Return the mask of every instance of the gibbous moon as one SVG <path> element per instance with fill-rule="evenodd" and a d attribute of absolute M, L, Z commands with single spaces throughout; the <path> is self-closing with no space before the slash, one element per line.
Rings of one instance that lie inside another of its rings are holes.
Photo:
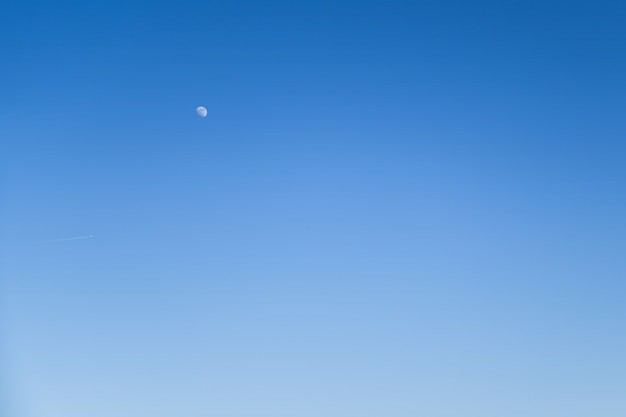
<path fill-rule="evenodd" d="M 196 108 L 196 112 L 199 116 L 203 118 L 207 116 L 208 113 L 206 108 L 204 106 L 200 106 Z"/>

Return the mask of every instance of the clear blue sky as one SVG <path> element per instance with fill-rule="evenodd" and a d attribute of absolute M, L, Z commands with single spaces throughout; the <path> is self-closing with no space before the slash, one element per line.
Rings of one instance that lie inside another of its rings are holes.
<path fill-rule="evenodd" d="M 626 4 L 622 1 L 180 1 L 8 1 L 0 8 L 0 230 L 1 248 L 0 379 L 5 415 L 12 417 L 252 417 L 504 417 L 623 417 L 626 413 L 626 298 Z M 195 115 L 197 105 L 207 106 L 208 118 Z M 92 239 L 58 241 L 88 234 Z"/>

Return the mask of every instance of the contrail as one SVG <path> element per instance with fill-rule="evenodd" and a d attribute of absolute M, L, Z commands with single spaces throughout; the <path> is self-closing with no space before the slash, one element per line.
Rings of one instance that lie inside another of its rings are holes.
<path fill-rule="evenodd" d="M 49 240 L 48 243 L 52 243 L 68 241 L 79 240 L 89 239 L 93 238 L 93 235 L 86 235 L 84 236 L 73 237 L 67 238 L 57 239 L 53 240 Z"/>

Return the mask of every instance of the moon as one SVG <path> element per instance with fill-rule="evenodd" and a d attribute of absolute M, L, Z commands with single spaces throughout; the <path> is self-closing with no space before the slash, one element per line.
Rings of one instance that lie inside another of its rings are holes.
<path fill-rule="evenodd" d="M 200 117 L 204 118 L 206 117 L 208 113 L 207 109 L 203 106 L 199 106 L 196 108 L 196 112 Z"/>

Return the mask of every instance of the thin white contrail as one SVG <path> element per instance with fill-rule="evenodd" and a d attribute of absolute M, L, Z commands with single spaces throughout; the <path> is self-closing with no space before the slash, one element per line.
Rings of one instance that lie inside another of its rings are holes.
<path fill-rule="evenodd" d="M 83 236 L 73 237 L 68 238 L 64 238 L 52 240 L 47 241 L 50 243 L 62 242 L 67 241 L 80 240 L 89 239 L 93 238 L 93 235 L 87 235 Z"/>

